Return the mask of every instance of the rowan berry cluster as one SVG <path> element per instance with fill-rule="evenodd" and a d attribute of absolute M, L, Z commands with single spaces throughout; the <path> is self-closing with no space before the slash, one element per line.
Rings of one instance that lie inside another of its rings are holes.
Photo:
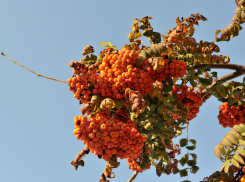
<path fill-rule="evenodd" d="M 128 164 L 130 169 L 134 171 L 137 171 L 141 173 L 146 170 L 150 168 L 151 164 L 152 163 L 146 164 L 144 165 L 144 169 L 141 169 L 140 164 L 140 163 L 143 159 L 140 157 L 136 158 L 133 158 L 135 159 L 129 158 L 127 160 Z"/>
<path fill-rule="evenodd" d="M 141 172 L 149 168 L 151 164 L 149 160 L 146 162 L 139 157 L 143 150 L 143 145 L 146 140 L 146 136 L 141 135 L 136 128 L 135 124 L 130 118 L 130 114 L 126 107 L 130 105 L 130 110 L 136 113 L 142 113 L 145 108 L 145 101 L 142 96 L 149 93 L 153 86 L 153 82 L 162 81 L 169 77 L 183 77 L 186 73 L 187 64 L 183 61 L 172 60 L 162 57 L 156 58 L 161 60 L 159 67 L 155 68 L 154 64 L 159 63 L 144 58 L 142 66 L 135 64 L 140 60 L 138 51 L 130 50 L 126 47 L 119 51 L 109 48 L 101 52 L 100 59 L 96 63 L 88 65 L 83 60 L 79 62 L 73 61 L 68 65 L 73 68 L 74 77 L 68 79 L 69 86 L 69 90 L 73 92 L 76 99 L 85 104 L 83 109 L 81 109 L 82 113 L 91 114 L 87 117 L 83 116 L 75 116 L 74 121 L 75 126 L 74 133 L 78 140 L 82 140 L 87 148 L 93 153 L 104 160 L 109 161 L 112 155 L 121 159 L 128 159 L 129 164 L 131 169 Z M 120 101 L 125 104 L 118 111 L 112 116 L 108 111 L 107 105 L 109 102 L 112 104 Z M 99 100 L 96 106 L 100 109 L 93 114 L 94 108 L 92 102 L 95 95 Z M 126 104 L 125 98 L 129 98 Z M 138 164 L 144 162 L 144 166 Z M 88 108 L 90 109 L 88 113 Z"/>
<path fill-rule="evenodd" d="M 183 86 L 179 88 L 174 85 L 172 93 L 178 94 L 177 95 L 176 99 L 184 105 L 184 107 L 188 108 L 187 117 L 188 120 L 190 120 L 194 119 L 199 112 L 199 108 L 203 102 L 201 98 L 201 94 L 197 91 L 196 90 L 195 92 L 193 87 L 190 87 L 189 90 L 187 85 L 183 85 Z M 180 116 L 176 115 L 173 114 L 173 118 L 176 119 L 180 118 Z M 177 104 L 175 107 L 177 108 Z"/>
<path fill-rule="evenodd" d="M 136 51 L 125 48 L 116 53 L 107 53 L 103 58 L 102 62 L 98 62 L 91 66 L 87 67 L 82 63 L 74 62 L 70 63 L 70 66 L 73 67 L 73 73 L 78 76 L 68 79 L 69 86 L 69 90 L 73 91 L 74 97 L 78 99 L 81 103 L 87 103 L 91 98 L 91 94 L 97 94 L 104 98 L 108 97 L 113 99 L 116 101 L 120 101 L 125 102 L 125 92 L 126 88 L 139 91 L 143 95 L 147 94 L 152 87 L 154 82 L 157 80 L 160 81 L 164 80 L 168 77 L 183 77 L 186 73 L 187 64 L 183 61 L 172 60 L 171 62 L 167 59 L 163 59 L 164 66 L 157 70 L 153 70 L 153 64 L 148 65 L 148 60 L 145 60 L 143 64 L 138 69 L 135 65 L 138 60 L 138 54 Z M 97 70 L 98 74 L 95 74 Z"/>
<path fill-rule="evenodd" d="M 223 126 L 225 129 L 228 125 L 228 127 L 232 127 L 234 125 L 241 124 L 245 124 L 244 118 L 245 112 L 245 104 L 244 104 L 241 106 L 229 106 L 229 104 L 230 103 L 226 102 L 218 108 L 220 108 L 220 109 L 218 117 L 219 121 L 219 124 Z"/>
<path fill-rule="evenodd" d="M 157 81 L 162 81 L 166 79 L 168 77 L 182 77 L 187 74 L 186 73 L 187 66 L 186 62 L 185 62 L 181 60 L 179 61 L 175 60 L 163 59 L 163 66 L 155 71 L 153 69 L 153 65 L 152 65 L 147 68 L 148 72 L 154 81 L 159 80 Z M 143 65 L 142 64 L 141 69 L 145 69 L 146 65 L 147 65 L 147 61 L 145 61 Z"/>
<path fill-rule="evenodd" d="M 137 130 L 137 129 L 132 126 L 132 121 L 128 119 L 126 121 L 126 125 L 122 116 L 117 115 L 112 119 L 107 119 L 104 114 L 99 113 L 96 117 L 92 117 L 88 118 L 84 116 L 75 117 L 74 120 L 75 128 L 74 133 L 76 136 L 76 138 L 81 140 L 85 143 L 85 147 L 89 148 L 91 152 L 96 155 L 100 155 L 104 160 L 109 161 L 110 157 L 114 154 L 116 157 L 121 159 L 128 158 L 134 159 L 139 157 L 140 153 L 143 151 L 142 147 L 146 139 L 146 136 L 142 136 Z"/>

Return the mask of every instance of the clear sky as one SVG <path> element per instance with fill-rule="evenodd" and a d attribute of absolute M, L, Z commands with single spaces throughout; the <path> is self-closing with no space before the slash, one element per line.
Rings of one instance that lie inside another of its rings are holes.
<path fill-rule="evenodd" d="M 93 45 L 97 55 L 103 50 L 99 42 L 110 42 L 119 49 L 125 44 L 129 43 L 127 37 L 134 19 L 152 15 L 154 19 L 150 21 L 155 31 L 165 35 L 168 29 L 174 29 L 176 17 L 187 17 L 195 13 L 199 13 L 205 16 L 209 21 L 200 21 L 193 36 L 198 40 L 213 41 L 215 31 L 226 27 L 230 24 L 236 8 L 235 0 L 154 0 L 150 1 L 142 0 L 119 0 L 115 1 L 107 0 L 100 1 L 96 0 L 44 0 L 40 1 L 34 0 L 0 0 L 1 9 L 0 14 L 0 50 L 13 59 L 40 74 L 58 79 L 65 80 L 72 76 L 72 69 L 67 66 L 71 60 L 81 60 L 83 48 L 87 45 Z M 76 156 L 79 151 L 84 147 L 82 141 L 78 141 L 73 134 L 73 117 L 80 115 L 80 106 L 69 90 L 67 84 L 38 77 L 13 63 L 4 57 L 0 55 L 0 81 L 1 85 L 0 106 L 0 182 L 38 182 L 99 181 L 100 176 L 103 172 L 106 162 L 92 154 L 88 155 L 85 159 L 85 167 L 74 170 L 70 163 Z M 197 154 L 197 164 L 201 169 L 194 175 L 189 173 L 189 180 L 197 182 L 221 168 L 222 163 L 214 154 L 214 148 L 222 139 L 229 129 L 224 129 L 218 123 L 217 118 L 220 102 L 211 97 L 201 108 L 197 118 L 190 122 L 189 131 L 189 138 L 197 139 L 197 148 L 193 152 Z M 232 63 L 237 64 L 244 64 L 244 49 L 245 31 L 241 30 L 239 37 L 234 38 L 229 42 L 218 43 L 221 50 L 218 54 L 229 55 Z M 135 182 L 146 181 L 169 181 L 178 182 L 187 178 L 180 178 L 179 174 L 156 176 L 155 167 L 138 175 Z M 114 170 L 117 178 L 109 180 L 113 182 L 126 182 L 134 172 L 128 169 L 127 161 L 121 161 L 120 167 Z M 181 136 L 173 141 L 178 144 L 179 139 L 187 137 L 185 131 Z M 219 72 L 218 77 L 230 72 L 228 70 Z M 143 37 L 144 45 L 150 45 Z M 187 152 L 183 149 L 180 158 Z"/>

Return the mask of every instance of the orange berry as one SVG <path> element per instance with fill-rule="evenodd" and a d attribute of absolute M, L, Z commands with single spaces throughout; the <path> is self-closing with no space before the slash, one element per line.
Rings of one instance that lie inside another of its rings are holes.
<path fill-rule="evenodd" d="M 105 124 L 103 124 L 100 126 L 101 130 L 107 130 L 107 125 Z"/>

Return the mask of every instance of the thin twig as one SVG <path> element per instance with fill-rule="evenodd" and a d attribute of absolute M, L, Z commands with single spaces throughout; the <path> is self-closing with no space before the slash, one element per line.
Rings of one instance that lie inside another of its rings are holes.
<path fill-rule="evenodd" d="M 139 172 L 137 171 L 135 171 L 133 175 L 132 175 L 128 181 L 128 182 L 132 182 L 137 176 Z"/>
<path fill-rule="evenodd" d="M 188 119 L 186 124 L 187 128 L 187 145 L 189 140 L 188 139 L 188 131 L 189 121 Z M 189 149 L 187 149 L 188 157 L 188 161 L 189 159 Z M 188 179 L 188 172 L 187 174 L 187 181 Z M 189 169 L 189 164 L 188 167 Z"/>
<path fill-rule="evenodd" d="M 33 71 L 18 63 L 4 54 L 2 51 L 1 54 L 2 55 L 4 56 L 16 64 L 31 72 L 35 74 L 37 75 L 35 76 L 39 76 L 42 77 L 56 81 L 62 82 L 65 83 L 69 83 L 66 81 L 64 81 L 56 79 L 42 75 L 39 74 Z"/>

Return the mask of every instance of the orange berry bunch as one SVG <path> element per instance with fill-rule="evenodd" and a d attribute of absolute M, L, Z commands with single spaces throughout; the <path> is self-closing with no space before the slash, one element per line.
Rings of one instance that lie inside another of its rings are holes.
<path fill-rule="evenodd" d="M 141 169 L 140 166 L 140 161 L 142 161 L 142 158 L 140 157 L 136 158 L 133 159 L 129 158 L 128 157 L 127 161 L 130 169 L 134 171 L 137 171 L 141 173 L 146 170 L 149 169 L 150 169 L 151 163 L 150 163 L 147 165 L 145 165 L 145 169 Z"/>
<path fill-rule="evenodd" d="M 88 87 L 86 82 L 82 80 L 82 78 L 73 77 L 68 79 L 68 83 L 70 84 L 69 90 L 74 92 L 74 98 L 78 99 L 80 102 L 81 103 L 85 103 L 85 104 L 89 102 L 90 101 L 92 96 L 92 92 Z"/>
<path fill-rule="evenodd" d="M 201 98 L 201 94 L 200 93 L 196 91 L 194 93 L 194 88 L 192 87 L 190 87 L 188 91 L 188 86 L 184 85 L 182 87 L 178 88 L 174 85 L 173 88 L 172 93 L 177 93 L 177 95 L 176 99 L 184 105 L 184 107 L 188 108 L 187 117 L 187 119 L 191 120 L 195 118 L 197 114 L 198 112 L 199 114 L 199 108 L 203 102 Z M 177 115 L 173 115 L 173 118 L 176 119 L 180 118 L 181 117 Z M 175 107 L 177 108 L 177 104 Z"/>
<path fill-rule="evenodd" d="M 151 64 L 147 69 L 148 73 L 149 73 L 154 81 L 159 80 L 157 81 L 162 81 L 166 79 L 168 77 L 184 77 L 182 76 L 186 75 L 187 63 L 181 60 L 180 61 L 174 60 L 170 61 L 169 59 L 164 59 L 164 66 L 155 71 L 154 72 L 153 67 Z M 147 61 L 145 61 L 143 65 L 142 64 L 141 69 L 145 69 L 146 65 L 147 65 Z"/>
<path fill-rule="evenodd" d="M 241 106 L 229 106 L 229 103 L 227 102 L 225 102 L 224 105 L 220 105 L 220 109 L 218 117 L 219 121 L 219 124 L 223 126 L 225 129 L 228 125 L 228 127 L 232 127 L 233 125 L 242 124 L 240 123 L 245 124 L 244 118 L 245 112 L 245 104 L 244 104 Z"/>
<path fill-rule="evenodd" d="M 98 83 L 94 85 L 97 94 L 99 94 L 103 97 L 110 97 L 115 100 L 119 100 L 123 101 L 125 89 L 128 88 L 140 91 L 144 95 L 148 93 L 152 86 L 153 81 L 147 71 L 141 69 L 134 66 L 138 59 L 138 53 L 133 50 L 129 50 L 125 48 L 121 50 L 120 49 L 119 54 L 106 54 L 103 59 L 102 63 L 99 67 L 100 73 L 101 74 L 96 76 L 96 83 Z"/>
<path fill-rule="evenodd" d="M 89 148 L 91 152 L 96 155 L 100 155 L 104 160 L 109 161 L 110 157 L 114 154 L 118 158 L 122 159 L 127 158 L 133 158 L 131 159 L 137 158 L 143 150 L 142 147 L 146 139 L 146 136 L 142 136 L 137 130 L 137 129 L 132 126 L 132 121 L 128 123 L 129 119 L 125 122 L 122 116 L 117 115 L 112 119 L 107 119 L 104 113 L 102 114 L 98 113 L 96 117 L 92 117 L 88 118 L 84 116 L 76 116 L 74 119 L 75 128 L 74 133 L 76 136 L 76 138 L 81 140 L 85 143 L 85 147 Z"/>

